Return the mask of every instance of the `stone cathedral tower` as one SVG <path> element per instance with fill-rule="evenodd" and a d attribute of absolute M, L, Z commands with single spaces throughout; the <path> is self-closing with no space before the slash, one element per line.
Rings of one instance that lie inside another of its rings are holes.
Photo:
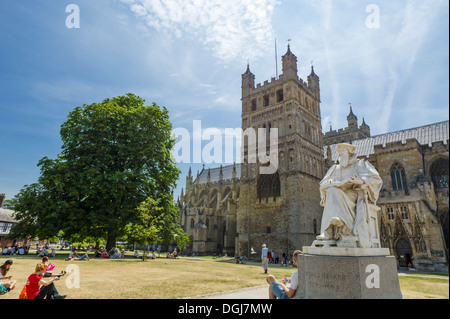
<path fill-rule="evenodd" d="M 319 79 L 312 66 L 306 83 L 298 76 L 297 57 L 291 52 L 289 44 L 286 53 L 282 58 L 282 73 L 279 77 L 255 86 L 255 78 L 248 65 L 246 72 L 242 76 L 242 130 L 264 128 L 268 138 L 273 127 L 278 129 L 278 170 L 272 174 L 260 174 L 261 163 L 249 161 L 249 144 L 247 138 L 243 137 L 239 205 L 236 216 L 237 225 L 235 251 L 236 255 L 250 256 L 251 248 L 260 253 L 261 244 L 267 244 L 270 250 L 274 250 L 281 256 L 282 252 L 289 253 L 311 243 L 320 230 L 322 209 L 320 205 L 319 183 L 324 174 Z"/>

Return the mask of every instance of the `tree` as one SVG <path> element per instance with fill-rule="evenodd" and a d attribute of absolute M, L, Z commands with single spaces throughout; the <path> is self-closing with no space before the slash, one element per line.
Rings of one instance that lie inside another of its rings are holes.
<path fill-rule="evenodd" d="M 137 207 L 148 198 L 165 198 L 173 192 L 180 172 L 170 154 L 175 142 L 171 135 L 172 127 L 167 109 L 154 104 L 145 107 L 143 99 L 132 94 L 128 94 L 97 103 L 75 108 L 61 127 L 62 151 L 54 161 L 45 157 L 38 162 L 41 172 L 38 182 L 22 189 L 20 194 L 16 195 L 14 207 L 19 224 L 10 231 L 12 236 L 34 235 L 44 238 L 62 231 L 67 239 L 88 236 L 107 239 L 107 249 L 114 247 L 117 238 L 125 234 L 126 226 L 131 223 L 139 224 L 139 215 Z M 162 212 L 174 213 L 170 209 Z"/>
<path fill-rule="evenodd" d="M 146 250 L 147 245 L 154 245 L 163 242 L 169 243 L 174 242 L 180 247 L 183 248 L 187 245 L 188 239 L 186 233 L 182 230 L 178 221 L 179 215 L 178 207 L 174 204 L 171 197 L 167 195 L 162 196 L 155 200 L 149 196 L 138 208 L 138 214 L 135 222 L 130 222 L 127 226 L 128 239 L 134 242 L 141 243 L 144 247 L 144 253 L 143 260 L 145 260 Z"/>

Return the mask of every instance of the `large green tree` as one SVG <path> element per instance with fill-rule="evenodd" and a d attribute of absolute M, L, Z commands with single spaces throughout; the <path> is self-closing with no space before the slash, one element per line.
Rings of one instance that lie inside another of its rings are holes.
<path fill-rule="evenodd" d="M 126 226 L 132 223 L 139 225 L 142 219 L 137 208 L 148 199 L 167 198 L 168 193 L 172 199 L 158 202 L 159 212 L 174 223 L 179 219 L 174 211 L 172 193 L 180 172 L 171 156 L 171 151 L 175 142 L 171 134 L 172 127 L 167 109 L 154 104 L 145 107 L 143 99 L 132 94 L 128 94 L 96 103 L 75 108 L 61 127 L 62 151 L 56 159 L 43 158 L 38 162 L 41 172 L 38 182 L 24 187 L 14 200 L 14 207 L 19 224 L 12 228 L 12 236 L 37 236 L 41 238 L 48 238 L 62 232 L 67 239 L 79 239 L 87 236 L 107 239 L 107 249 L 114 246 L 117 238 L 127 234 Z M 170 237 L 160 228 L 162 238 Z"/>

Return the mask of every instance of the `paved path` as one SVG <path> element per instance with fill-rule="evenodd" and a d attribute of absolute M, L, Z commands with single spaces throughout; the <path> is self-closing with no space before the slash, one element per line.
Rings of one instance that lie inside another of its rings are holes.
<path fill-rule="evenodd" d="M 268 284 L 259 286 L 240 289 L 223 292 L 204 295 L 193 297 L 187 299 L 268 299 Z M 425 275 L 427 273 L 421 273 L 402 271 L 397 275 L 402 276 L 409 276 L 429 278 L 435 278 L 444 279 L 448 280 L 448 277 L 442 276 L 435 276 Z M 424 274 L 422 277 L 421 274 Z"/>
<path fill-rule="evenodd" d="M 210 294 L 189 298 L 190 299 L 268 299 L 268 289 L 269 285 L 268 284 L 259 286 L 240 289 L 219 293 Z"/>

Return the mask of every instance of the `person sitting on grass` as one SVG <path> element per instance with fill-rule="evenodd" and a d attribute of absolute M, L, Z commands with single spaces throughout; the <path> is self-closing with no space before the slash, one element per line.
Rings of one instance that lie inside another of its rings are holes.
<path fill-rule="evenodd" d="M 279 283 L 273 275 L 267 275 L 266 280 L 270 286 L 269 287 L 269 299 L 292 299 L 296 294 L 298 287 L 298 270 L 294 272 L 289 280 L 290 284 L 290 288 L 287 288 L 284 283 Z M 301 250 L 296 250 L 293 254 L 293 266 L 297 268 L 298 267 L 297 260 L 298 255 L 304 254 Z"/>
<path fill-rule="evenodd" d="M 45 256 L 42 258 L 42 262 L 46 267 L 46 272 L 45 272 L 43 277 L 48 277 L 61 276 L 66 274 L 66 271 L 61 271 L 61 273 L 57 275 L 55 275 L 53 274 L 53 270 L 55 267 L 55 265 L 50 261 L 49 260 L 47 256 Z M 46 264 L 48 261 L 48 265 Z"/>
<path fill-rule="evenodd" d="M 80 260 L 78 261 L 86 260 L 90 261 L 89 256 L 86 254 L 80 257 L 80 256 L 76 254 L 76 249 L 74 248 L 72 248 L 72 251 L 70 253 L 68 258 L 64 260 L 69 261 L 75 261 Z"/>
<path fill-rule="evenodd" d="M 120 255 L 117 249 L 115 249 L 113 254 L 112 254 L 111 258 L 116 259 L 120 258 Z"/>
<path fill-rule="evenodd" d="M 46 270 L 46 264 L 40 263 L 35 266 L 35 272 L 28 277 L 26 285 L 26 299 L 63 299 L 67 296 L 63 295 L 59 295 L 53 282 L 54 281 L 60 280 L 60 276 L 64 274 L 54 276 L 48 281 L 41 280 Z"/>
<path fill-rule="evenodd" d="M 10 259 L 7 259 L 0 267 L 0 295 L 6 294 L 14 288 L 17 282 L 18 281 L 14 280 L 10 281 L 12 277 L 13 276 L 6 276 L 7 272 L 9 271 L 11 266 L 14 262 Z M 5 282 L 2 281 L 4 280 Z"/>
<path fill-rule="evenodd" d="M 47 256 L 45 256 L 42 258 L 42 262 L 46 267 L 46 271 L 44 275 L 44 277 L 51 277 L 52 275 L 53 270 L 55 267 L 55 265 L 51 262 L 49 260 Z M 48 265 L 47 263 L 48 261 Z"/>

